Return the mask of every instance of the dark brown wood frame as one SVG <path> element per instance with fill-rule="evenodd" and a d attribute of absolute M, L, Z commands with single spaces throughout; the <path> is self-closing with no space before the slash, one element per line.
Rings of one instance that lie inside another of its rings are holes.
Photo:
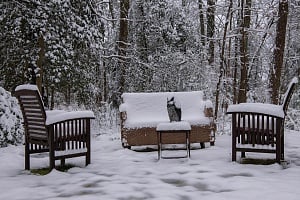
<path fill-rule="evenodd" d="M 131 146 L 156 145 L 157 143 L 157 138 L 156 127 L 152 127 L 130 128 L 126 128 L 124 125 L 127 118 L 126 112 L 120 112 L 121 122 L 121 136 L 122 146 L 125 148 L 131 148 Z M 205 116 L 211 118 L 211 123 L 208 125 L 192 125 L 190 135 L 190 143 L 200 143 L 201 148 L 205 148 L 205 142 L 209 142 L 212 147 L 215 143 L 215 139 L 216 125 L 214 121 L 213 112 L 213 108 L 205 108 L 204 113 Z M 185 136 L 179 134 L 175 135 L 171 133 L 164 133 L 164 144 L 182 144 L 185 140 Z"/>
<path fill-rule="evenodd" d="M 237 152 L 241 152 L 241 157 L 245 159 L 245 152 L 268 153 L 276 153 L 276 162 L 279 163 L 284 160 L 284 123 L 285 117 L 280 117 L 268 114 L 255 112 L 240 111 L 238 112 L 227 112 L 227 114 L 232 114 L 232 161 L 236 161 L 236 156 Z M 289 103 L 296 86 L 296 82 L 291 82 L 290 86 L 287 91 L 282 106 L 285 116 L 287 111 Z"/>
<path fill-rule="evenodd" d="M 15 94 L 19 102 L 24 119 L 25 139 L 25 169 L 30 170 L 30 154 L 49 152 L 50 169 L 55 168 L 55 160 L 61 160 L 61 165 L 65 165 L 65 159 L 75 157 L 82 156 L 86 156 L 86 165 L 90 164 L 91 160 L 90 124 L 93 117 L 83 117 L 78 118 L 75 114 L 74 118 L 57 122 L 52 124 L 46 125 L 46 114 L 40 94 L 37 90 L 22 89 L 15 92 Z M 61 152 L 61 154 L 55 155 L 56 151 Z M 81 151 L 83 149 L 86 151 Z"/>

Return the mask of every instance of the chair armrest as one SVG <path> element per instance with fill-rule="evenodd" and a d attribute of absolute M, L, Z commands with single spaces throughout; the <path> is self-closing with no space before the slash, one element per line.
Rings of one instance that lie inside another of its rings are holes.
<path fill-rule="evenodd" d="M 65 121 L 69 120 L 80 119 L 87 118 L 94 119 L 95 117 L 93 112 L 91 111 L 78 111 L 64 112 L 60 112 L 52 113 L 48 111 L 47 113 L 46 124 L 47 125 L 55 124 L 56 123 Z"/>
<path fill-rule="evenodd" d="M 267 115 L 280 118 L 284 118 L 285 116 L 284 110 L 282 105 L 269 104 L 257 103 L 240 103 L 242 104 L 237 104 L 231 105 L 228 107 L 227 112 L 226 114 L 241 113 L 254 113 L 263 115 Z"/>

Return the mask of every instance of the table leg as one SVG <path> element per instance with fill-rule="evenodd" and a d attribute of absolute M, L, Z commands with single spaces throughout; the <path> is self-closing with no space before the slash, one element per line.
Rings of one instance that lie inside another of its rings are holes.
<path fill-rule="evenodd" d="M 159 133 L 157 134 L 158 146 L 158 161 L 161 157 L 162 151 L 162 134 L 160 131 L 156 133 Z"/>
<path fill-rule="evenodd" d="M 188 135 L 188 131 L 185 132 L 186 138 L 186 149 L 187 157 L 189 157 L 189 145 L 188 147 L 189 140 Z"/>
<path fill-rule="evenodd" d="M 188 157 L 190 157 L 190 131 L 188 131 Z"/>

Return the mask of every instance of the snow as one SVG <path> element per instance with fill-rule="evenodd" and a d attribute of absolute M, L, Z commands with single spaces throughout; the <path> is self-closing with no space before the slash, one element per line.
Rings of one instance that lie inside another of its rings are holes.
<path fill-rule="evenodd" d="M 95 118 L 94 113 L 91 111 L 68 111 L 70 112 L 59 110 L 53 110 L 49 111 L 46 111 L 47 118 L 46 119 L 46 125 L 49 125 L 61 121 L 79 118 Z M 36 85 L 30 84 L 24 84 L 16 87 L 15 91 L 26 90 L 31 90 L 38 91 L 38 89 Z"/>
<path fill-rule="evenodd" d="M 178 200 L 185 199 L 220 200 L 227 199 L 236 200 L 240 199 L 247 200 L 259 199 L 286 200 L 298 200 L 300 193 L 300 136 L 299 132 L 286 131 L 285 150 L 286 160 L 291 163 L 285 168 L 278 164 L 264 165 L 242 164 L 235 162 L 231 162 L 231 138 L 229 134 L 217 135 L 216 145 L 202 149 L 196 148 L 200 145 L 192 144 L 191 158 L 171 159 L 157 159 L 157 151 L 143 152 L 121 148 L 118 129 L 117 128 L 109 133 L 95 137 L 97 130 L 93 130 L 92 145 L 92 163 L 85 168 L 85 157 L 67 159 L 65 163 L 74 163 L 75 167 L 66 172 L 53 171 L 45 176 L 34 175 L 24 170 L 24 146 L 11 146 L 4 148 L 0 148 L 0 199 L 19 200 L 77 200 L 96 200 L 103 199 L 112 200 L 123 199 L 133 200 L 137 199 L 158 200 Z M 48 154 L 31 156 L 31 164 L 34 169 L 48 166 Z M 260 158 L 275 158 L 275 154 L 262 154 L 248 153 L 249 157 Z M 173 154 L 180 153 L 180 150 L 170 152 Z"/>
<path fill-rule="evenodd" d="M 136 147 L 131 150 L 122 148 L 120 137 L 120 131 L 118 126 L 110 129 L 104 134 L 99 134 L 100 130 L 96 127 L 92 127 L 91 150 L 91 165 L 85 166 L 85 157 L 67 159 L 65 163 L 76 165 L 66 172 L 61 172 L 54 169 L 49 174 L 42 176 L 31 173 L 24 169 L 24 145 L 11 146 L 0 148 L 0 199 L 19 200 L 97 200 L 101 199 L 110 200 L 135 200 L 139 199 L 154 200 L 191 200 L 195 199 L 210 200 L 221 200 L 225 199 L 238 200 L 250 200 L 263 198 L 267 200 L 298 200 L 300 193 L 300 132 L 285 130 L 285 159 L 287 163 L 283 165 L 275 164 L 265 165 L 239 164 L 240 154 L 238 154 L 238 162 L 231 162 L 231 143 L 230 128 L 226 129 L 222 135 L 217 134 L 215 146 L 206 145 L 206 149 L 200 149 L 200 144 L 192 144 L 191 158 L 169 159 L 157 160 L 157 151 L 141 151 L 141 147 Z M 47 153 L 31 155 L 31 169 L 37 169 L 49 166 L 49 158 Z M 247 157 L 252 158 L 275 159 L 275 154 L 247 153 Z M 167 150 L 163 151 L 172 154 L 181 154 L 183 150 Z M 49 116 L 62 115 L 62 111 L 47 112 Z M 178 127 L 183 127 L 181 123 Z M 4 124 L 9 122 L 5 120 Z"/>
<path fill-rule="evenodd" d="M 33 91 L 38 90 L 37 86 L 32 84 L 22 84 L 24 85 L 20 85 L 16 87 L 15 91 L 24 90 L 35 90 Z"/>
<path fill-rule="evenodd" d="M 80 149 L 72 149 L 57 151 L 55 151 L 55 156 L 61 156 L 68 155 L 72 154 L 83 153 L 87 152 L 87 148 L 82 148 Z"/>
<path fill-rule="evenodd" d="M 153 93 L 124 93 L 122 96 L 124 103 L 118 108 L 122 112 L 126 111 L 127 117 L 125 123 L 125 127 L 128 128 L 152 127 L 156 127 L 158 123 L 170 122 L 167 109 L 167 100 L 172 98 L 174 95 L 176 104 L 181 106 L 182 115 L 181 119 L 184 121 L 187 121 L 191 123 L 191 125 L 208 124 L 210 123 L 210 119 L 204 116 L 204 107 L 211 108 L 213 103 L 209 100 L 203 100 L 203 91 L 192 91 L 190 92 L 175 92 Z"/>
<path fill-rule="evenodd" d="M 80 118 L 95 118 L 94 113 L 91 111 L 75 111 L 63 112 L 55 110 L 53 113 L 51 111 L 47 111 L 46 114 L 47 114 L 46 125 L 54 124 L 55 123 L 61 121 L 73 119 Z"/>
<path fill-rule="evenodd" d="M 262 113 L 278 117 L 283 118 L 285 117 L 285 113 L 283 107 L 283 105 L 278 105 L 262 103 L 242 103 L 238 104 L 230 105 L 228 108 L 227 113 L 241 112 L 245 112 L 252 113 L 250 112 L 257 113 Z M 294 77 L 290 82 L 287 88 L 287 90 L 284 96 L 283 102 L 285 102 L 288 94 L 293 84 L 297 84 L 298 82 L 298 78 L 296 77 Z"/>
<path fill-rule="evenodd" d="M 250 112 L 257 113 L 263 113 L 269 115 L 276 116 L 282 118 L 284 118 L 285 114 L 282 105 L 278 105 L 261 103 L 242 103 L 238 104 L 230 105 L 227 110 L 227 113 L 241 112 L 245 112 L 252 113 Z"/>
<path fill-rule="evenodd" d="M 179 121 L 181 122 L 177 122 L 163 123 L 159 123 L 157 126 L 156 130 L 158 131 L 175 130 L 191 130 L 191 127 L 189 122 L 183 121 Z"/>
<path fill-rule="evenodd" d="M 297 84 L 298 82 L 298 77 L 295 77 L 292 79 L 290 84 L 293 84 L 291 83 Z"/>

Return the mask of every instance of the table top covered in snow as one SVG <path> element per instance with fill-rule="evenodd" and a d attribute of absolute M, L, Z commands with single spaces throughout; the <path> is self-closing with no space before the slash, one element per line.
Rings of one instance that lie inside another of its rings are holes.
<path fill-rule="evenodd" d="M 189 122 L 183 121 L 177 121 L 179 122 L 159 123 L 157 126 L 156 131 L 180 131 L 178 130 L 186 131 L 191 130 L 191 126 Z"/>

